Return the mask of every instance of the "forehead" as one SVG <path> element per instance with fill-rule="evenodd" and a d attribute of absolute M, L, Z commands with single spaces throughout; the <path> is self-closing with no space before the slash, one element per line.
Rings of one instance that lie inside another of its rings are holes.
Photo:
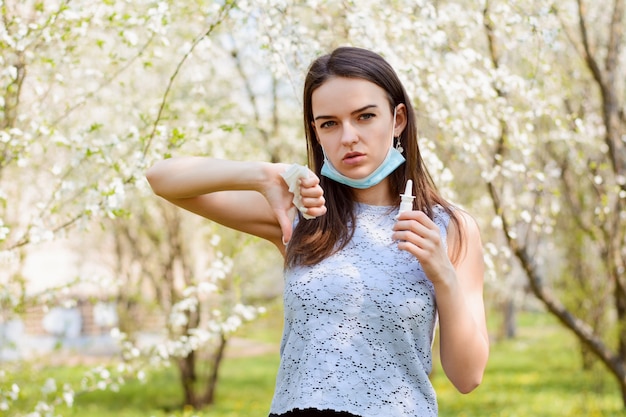
<path fill-rule="evenodd" d="M 336 77 L 332 77 L 312 92 L 311 103 L 314 116 L 322 115 L 334 115 L 346 112 L 350 112 L 368 105 L 376 105 L 384 109 L 388 102 L 386 92 L 379 86 L 367 80 L 355 78 Z"/>

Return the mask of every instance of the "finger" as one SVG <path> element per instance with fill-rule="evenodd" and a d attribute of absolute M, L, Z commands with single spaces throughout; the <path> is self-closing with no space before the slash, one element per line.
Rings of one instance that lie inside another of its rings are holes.
<path fill-rule="evenodd" d="M 309 207 L 307 208 L 306 213 L 307 214 L 313 217 L 318 217 L 323 215 L 326 214 L 327 210 L 326 205 L 321 205 L 323 206 Z"/>
<path fill-rule="evenodd" d="M 398 249 L 406 252 L 410 254 L 416 258 L 422 265 L 422 267 L 426 267 L 429 261 L 432 257 L 428 251 L 413 243 L 408 241 L 399 241 L 398 244 Z"/>
<path fill-rule="evenodd" d="M 429 233 L 425 235 L 421 235 L 408 231 L 397 231 L 392 236 L 393 239 L 398 242 L 398 248 L 409 252 L 415 256 L 422 262 L 426 259 L 430 260 L 444 256 L 445 252 L 439 235 L 433 235 Z"/>
<path fill-rule="evenodd" d="M 293 207 L 288 210 L 278 210 L 275 212 L 282 234 L 282 240 L 285 245 L 290 241 L 292 236 L 293 230 L 293 222 L 297 208 Z"/>
<path fill-rule="evenodd" d="M 308 208 L 319 207 L 324 206 L 325 204 L 325 198 L 322 196 L 303 196 L 301 200 L 303 205 Z"/>
<path fill-rule="evenodd" d="M 416 242 L 420 241 L 427 242 L 432 242 L 435 244 L 441 241 L 441 237 L 438 230 L 434 230 L 427 227 L 416 222 L 410 222 L 409 227 L 403 228 L 394 229 L 394 233 L 404 238 L 401 240 L 410 240 Z"/>
<path fill-rule="evenodd" d="M 314 187 L 318 185 L 320 181 L 318 177 L 314 175 L 309 175 L 309 177 L 303 178 L 300 179 L 300 184 L 301 186 L 306 188 L 310 188 Z"/>
<path fill-rule="evenodd" d="M 319 197 L 323 195 L 324 193 L 323 189 L 318 185 L 315 185 L 310 187 L 306 187 L 302 185 L 301 184 L 300 190 L 300 194 L 304 197 Z"/>
<path fill-rule="evenodd" d="M 392 239 L 399 243 L 404 242 L 408 242 L 416 246 L 420 246 L 423 239 L 421 236 L 410 231 L 402 230 L 404 231 L 397 231 L 392 234 Z"/>
<path fill-rule="evenodd" d="M 417 221 L 413 220 L 398 220 L 393 226 L 392 230 L 399 232 L 401 231 L 405 231 L 419 235 L 423 236 L 428 235 L 433 231 L 426 226 Z"/>
<path fill-rule="evenodd" d="M 425 225 L 431 226 L 435 226 L 434 222 L 429 218 L 427 214 L 420 210 L 414 210 L 410 211 L 399 213 L 397 217 L 398 221 L 405 220 L 413 220 Z"/>
<path fill-rule="evenodd" d="M 399 213 L 398 219 L 394 225 L 393 230 L 411 230 L 417 233 L 423 234 L 426 233 L 434 233 L 439 234 L 439 227 L 424 213 L 420 211 L 412 211 L 408 212 Z"/>

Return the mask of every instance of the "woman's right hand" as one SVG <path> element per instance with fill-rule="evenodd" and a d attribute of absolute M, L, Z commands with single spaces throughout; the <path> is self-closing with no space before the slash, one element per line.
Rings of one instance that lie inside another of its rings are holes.
<path fill-rule="evenodd" d="M 293 229 L 293 223 L 297 210 L 293 203 L 293 195 L 289 190 L 288 186 L 281 175 L 290 165 L 280 163 L 270 164 L 270 178 L 262 192 L 272 209 L 276 217 L 282 232 L 282 239 L 284 244 L 288 243 L 292 237 Z M 305 213 L 313 217 L 317 217 L 326 214 L 325 201 L 319 178 L 311 171 L 308 177 L 299 179 L 300 193 Z"/>

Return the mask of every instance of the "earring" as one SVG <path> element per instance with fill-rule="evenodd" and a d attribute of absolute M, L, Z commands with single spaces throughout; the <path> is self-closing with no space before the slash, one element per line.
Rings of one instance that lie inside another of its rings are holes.
<path fill-rule="evenodd" d="M 399 137 L 395 137 L 396 145 L 395 143 L 395 148 L 398 152 L 402 154 L 404 151 L 404 150 L 401 144 L 400 137 L 398 136 Z"/>

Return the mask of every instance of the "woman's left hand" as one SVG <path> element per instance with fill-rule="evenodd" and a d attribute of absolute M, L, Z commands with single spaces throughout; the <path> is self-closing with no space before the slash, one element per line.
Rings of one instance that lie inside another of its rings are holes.
<path fill-rule="evenodd" d="M 393 239 L 398 240 L 398 248 L 414 255 L 419 261 L 427 277 L 434 285 L 439 321 L 440 356 L 443 369 L 450 380 L 460 392 L 466 393 L 472 391 L 482 380 L 489 354 L 489 340 L 486 325 L 483 291 L 484 264 L 481 240 L 477 224 L 469 215 L 457 209 L 454 213 L 459 221 L 449 223 L 447 243 L 453 254 L 459 244 L 459 255 L 454 257 L 454 266 L 442 240 L 439 228 L 426 214 L 420 211 L 409 211 L 401 213 L 393 229 Z M 459 241 L 459 235 L 463 236 L 463 242 Z M 458 234 L 453 231 L 459 226 Z"/>
<path fill-rule="evenodd" d="M 398 248 L 407 251 L 416 257 L 419 261 L 427 277 L 435 284 L 449 277 L 454 276 L 454 268 L 449 258 L 446 248 L 442 241 L 439 227 L 422 211 L 406 211 L 399 215 L 398 220 L 394 226 L 392 238 L 398 242 Z"/>

